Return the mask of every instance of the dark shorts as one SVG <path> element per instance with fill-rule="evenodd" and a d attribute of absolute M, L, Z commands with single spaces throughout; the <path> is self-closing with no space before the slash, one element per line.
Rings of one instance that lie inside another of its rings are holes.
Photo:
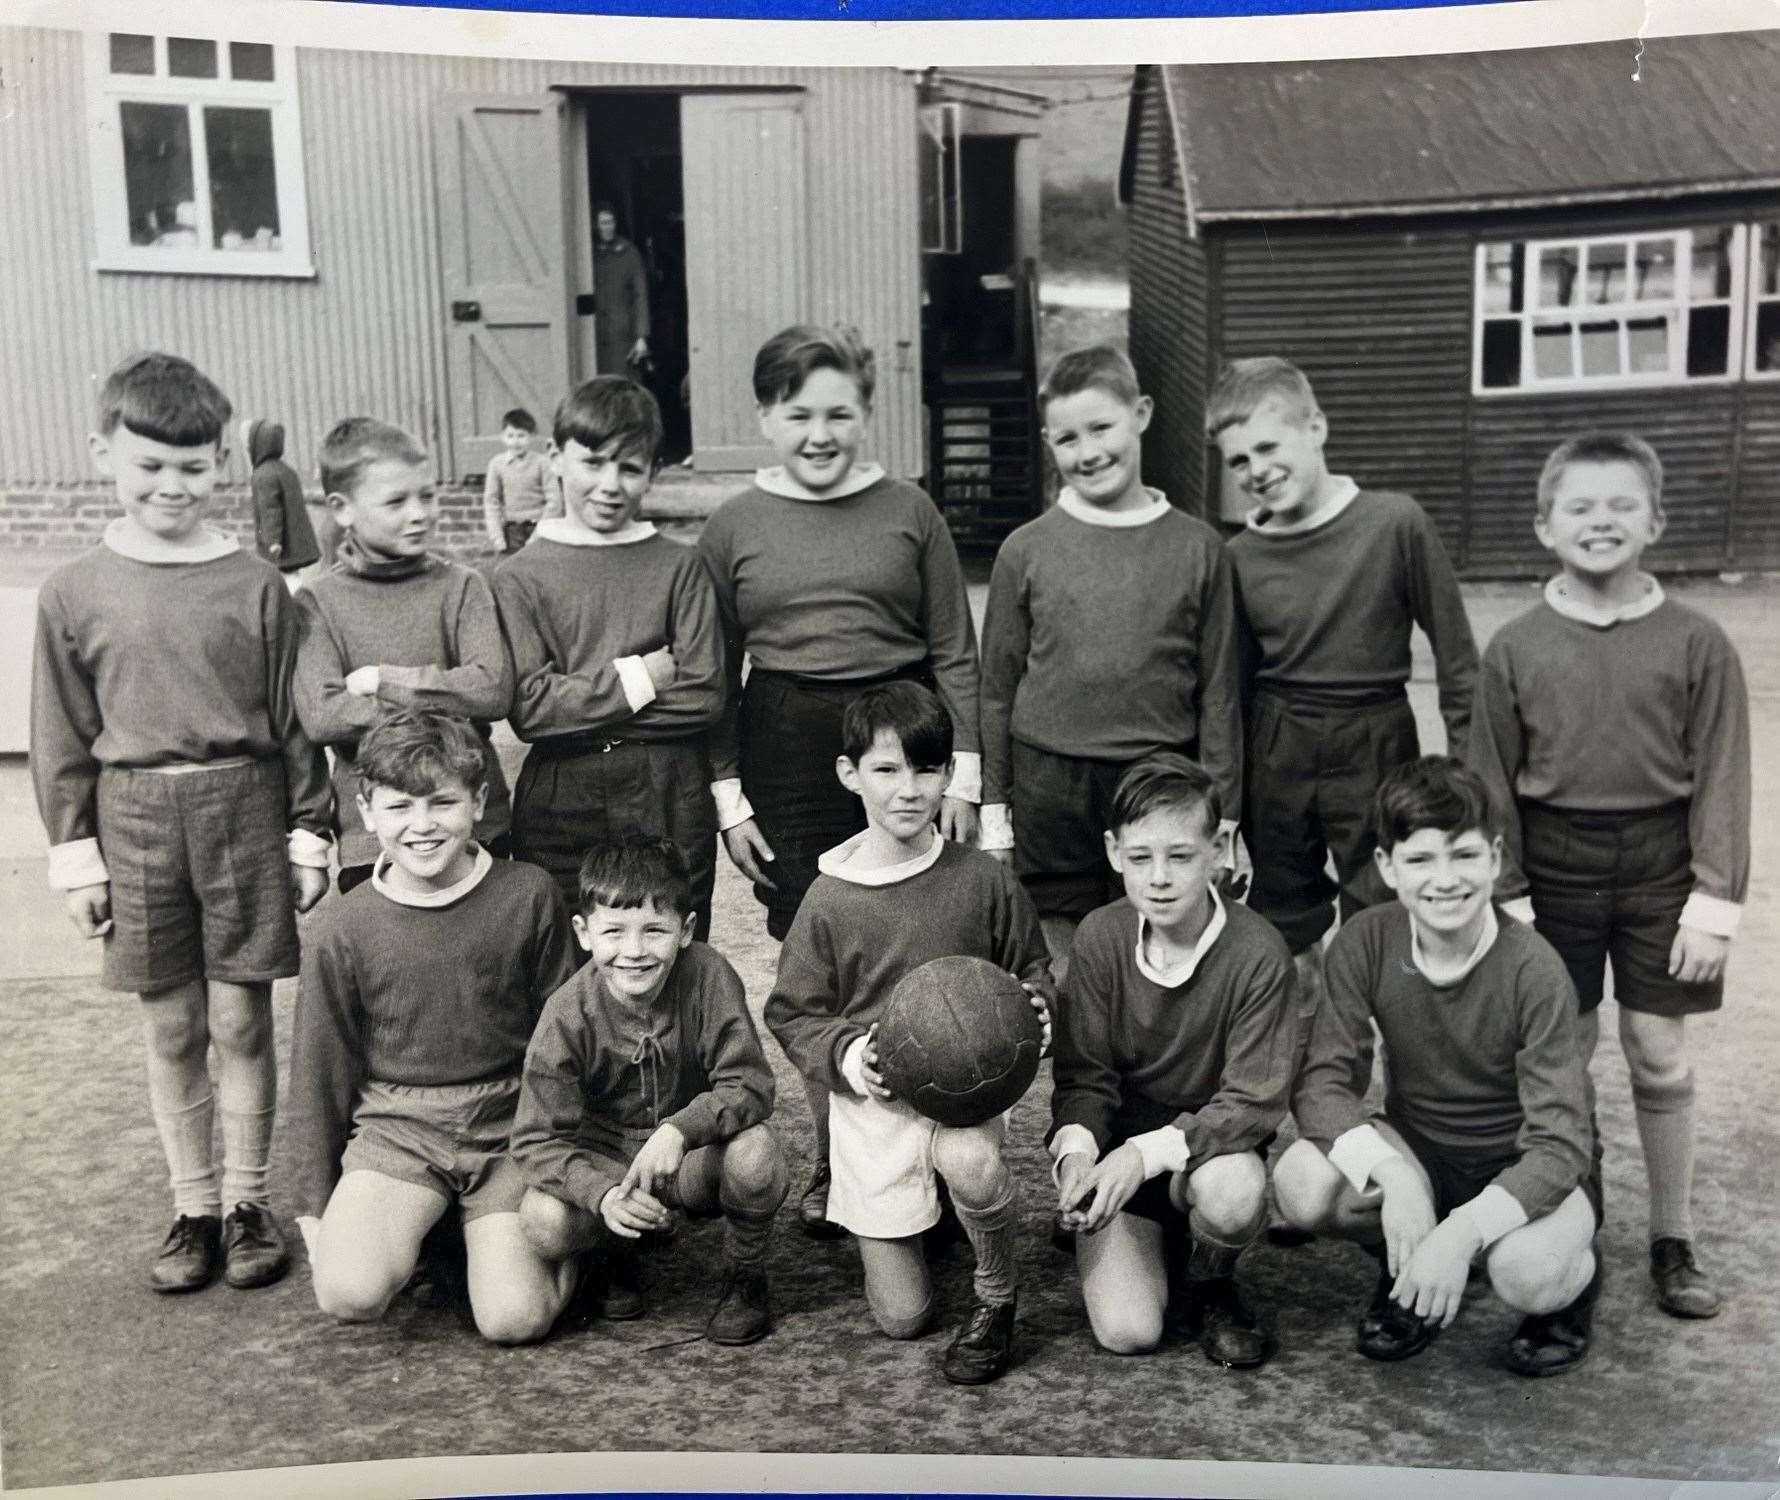
<path fill-rule="evenodd" d="M 591 743 L 584 735 L 537 742 L 529 750 L 515 789 L 511 841 L 513 858 L 542 867 L 556 882 L 571 910 L 576 910 L 579 868 L 590 847 L 630 829 L 677 843 L 691 870 L 696 937 L 704 941 L 710 929 L 717 832 L 708 755 L 703 739 L 609 742 L 611 749 L 581 748 Z"/>
<path fill-rule="evenodd" d="M 1723 982 L 1685 984 L 1668 975 L 1669 955 L 1693 881 L 1686 803 L 1627 813 L 1592 813 L 1524 801 L 1521 806 L 1524 866 L 1531 890 L 1537 932 L 1556 948 L 1568 968 L 1585 1014 L 1596 1008 L 1603 998 L 1605 968 L 1611 960 L 1614 996 L 1624 1009 L 1671 1017 L 1715 1011 L 1723 1004 Z"/>
<path fill-rule="evenodd" d="M 508 1142 L 519 1099 L 520 1079 L 516 1076 L 492 1081 L 432 1087 L 369 1082 L 363 1088 L 353 1114 L 353 1133 L 342 1156 L 342 1173 L 366 1169 L 431 1191 L 460 1206 L 463 1222 L 497 1212 L 517 1212 L 527 1187 L 522 1174 L 508 1154 Z"/>
<path fill-rule="evenodd" d="M 172 773 L 102 769 L 96 790 L 99 838 L 109 877 L 113 928 L 104 941 L 101 983 L 108 989 L 149 995 L 201 978 L 245 984 L 261 983 L 297 974 L 299 953 L 287 842 L 286 782 L 281 761 L 268 760 Z"/>
<path fill-rule="evenodd" d="M 1416 722 L 1406 696 L 1400 691 L 1370 705 L 1337 709 L 1310 707 L 1273 691 L 1257 694 L 1247 728 L 1243 831 L 1255 869 L 1248 904 L 1275 924 L 1295 955 L 1313 945 L 1333 923 L 1337 897 L 1344 917 L 1392 898 L 1374 866 L 1373 804 L 1379 782 L 1390 771 L 1420 754 Z M 1337 877 L 1332 882 L 1325 868 L 1332 855 Z"/>
<path fill-rule="evenodd" d="M 1436 1142 L 1401 1119 L 1381 1115 L 1380 1119 L 1402 1136 L 1431 1180 L 1436 1215 L 1442 1220 L 1456 1208 L 1474 1198 L 1519 1158 L 1519 1152 L 1462 1148 Z M 1597 1150 L 1589 1175 L 1579 1184 L 1593 1209 L 1597 1230 L 1604 1224 L 1604 1200 L 1600 1168 L 1600 1156 Z"/>
<path fill-rule="evenodd" d="M 1113 791 L 1131 762 L 1093 760 L 1063 755 L 1033 747 L 1015 738 L 1011 744 L 1011 774 L 1016 824 L 1014 868 L 1041 915 L 1079 919 L 1124 895 L 1122 880 L 1108 862 L 1105 840 Z"/>
<path fill-rule="evenodd" d="M 503 552 L 509 555 L 518 551 L 529 542 L 538 524 L 536 520 L 511 520 L 502 522 L 503 536 Z"/>

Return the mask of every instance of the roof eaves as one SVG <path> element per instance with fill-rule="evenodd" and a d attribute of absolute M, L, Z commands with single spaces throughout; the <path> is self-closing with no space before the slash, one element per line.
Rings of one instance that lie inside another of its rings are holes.
<path fill-rule="evenodd" d="M 1670 200 L 1698 196 L 1715 196 L 1780 189 L 1780 177 L 1751 177 L 1716 181 L 1639 185 L 1531 195 L 1501 195 L 1484 198 L 1377 203 L 1360 202 L 1257 209 L 1231 208 L 1201 208 L 1195 216 L 1200 223 L 1309 221 L 1535 209 L 1631 202 L 1646 199 Z M 1195 218 L 1189 191 L 1189 223 Z"/>

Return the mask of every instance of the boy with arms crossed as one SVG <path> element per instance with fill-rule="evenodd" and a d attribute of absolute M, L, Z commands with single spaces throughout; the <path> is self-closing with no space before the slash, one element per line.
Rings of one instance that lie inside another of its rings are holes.
<path fill-rule="evenodd" d="M 1036 913 L 1012 874 L 990 856 L 943 838 L 935 825 L 952 767 L 952 724 L 938 697 L 916 683 L 898 682 L 860 694 L 846 709 L 836 775 L 863 802 L 868 828 L 826 853 L 781 949 L 777 980 L 765 1009 L 766 1023 L 798 1071 L 829 1089 L 830 1218 L 855 1235 L 864 1269 L 866 1298 L 879 1327 L 891 1338 L 916 1338 L 928 1328 L 935 1310 L 921 1235 L 941 1217 L 934 1175 L 942 1177 L 976 1256 L 975 1309 L 946 1352 L 941 1371 L 953 1383 L 982 1384 L 1000 1377 L 1011 1363 L 1015 1308 L 1014 1183 L 1003 1156 L 1005 1116 L 968 1129 L 936 1125 L 890 1094 L 876 1068 L 875 1026 L 896 985 L 908 972 L 935 958 L 958 955 L 988 959 L 1023 980 L 1050 1042 L 1048 956 Z"/>
<path fill-rule="evenodd" d="M 150 1273 L 155 1291 L 180 1292 L 206 1286 L 222 1263 L 231 1286 L 255 1288 L 280 1279 L 289 1257 L 268 1205 L 267 1172 L 276 1094 L 270 984 L 298 970 L 295 910 L 308 910 L 326 890 L 330 807 L 325 759 L 303 734 L 289 694 L 300 628 L 279 573 L 204 523 L 224 457 L 230 401 L 186 360 L 150 353 L 124 362 L 105 381 L 91 452 L 123 508 L 97 549 L 55 571 L 39 593 L 31 714 L 31 764 L 37 801 L 51 843 L 49 873 L 82 935 L 105 937 L 102 984 L 143 998 L 150 1102 L 169 1168 L 176 1218 Z M 220 1191 L 213 1158 L 213 1122 L 220 1111 L 224 1152 Z M 215 1091 L 206 1055 L 215 1043 Z"/>
<path fill-rule="evenodd" d="M 594 847 L 583 864 L 574 932 L 592 960 L 550 999 L 528 1050 L 512 1150 L 530 1184 L 521 1207 L 521 1223 L 537 1252 L 556 1262 L 601 1246 L 608 1249 L 607 1317 L 623 1319 L 643 1314 L 635 1252 L 641 1234 L 666 1227 L 674 1205 L 696 1216 L 724 1215 L 726 1264 L 718 1301 L 706 1325 L 706 1338 L 726 1346 L 755 1343 L 772 1328 L 765 1262 L 773 1218 L 789 1187 L 784 1159 L 766 1121 L 773 1109 L 774 1085 L 736 972 L 718 952 L 695 940 L 687 861 L 672 842 L 638 835 Z"/>
<path fill-rule="evenodd" d="M 1574 992 L 1557 953 L 1533 931 L 1490 905 L 1503 849 L 1481 779 L 1450 757 L 1425 757 L 1389 772 L 1378 790 L 1376 867 L 1398 902 L 1367 910 L 1343 925 L 1328 949 L 1324 994 L 1292 1105 L 1303 1137 L 1286 1150 L 1274 1170 L 1277 1200 L 1289 1223 L 1356 1240 L 1382 1263 L 1375 1294 L 1358 1328 L 1358 1352 L 1385 1362 L 1411 1357 L 1457 1316 L 1472 1261 L 1482 1257 L 1495 1292 L 1525 1315 L 1508 1349 L 1509 1368 L 1532 1377 L 1563 1374 L 1586 1357 L 1602 1270 L 1592 1243 L 1602 1216 L 1584 1069 L 1576 1044 Z M 1371 1076 L 1375 1023 L 1386 1055 L 1384 1114 L 1368 1119 L 1364 1101 Z"/>
<path fill-rule="evenodd" d="M 306 624 L 293 689 L 303 727 L 317 743 L 331 747 L 339 857 L 338 890 L 344 895 L 368 877 L 379 851 L 375 835 L 357 815 L 356 741 L 394 708 L 425 710 L 469 718 L 483 738 L 485 802 L 474 833 L 479 846 L 504 856 L 511 810 L 507 783 L 487 727 L 506 716 L 512 698 L 513 676 L 490 588 L 475 570 L 427 552 L 438 512 L 426 451 L 405 431 L 371 417 L 339 421 L 323 439 L 320 461 L 323 489 L 340 533 L 332 565 L 296 598 Z"/>
<path fill-rule="evenodd" d="M 369 881 L 324 909 L 304 956 L 291 1062 L 298 1223 L 309 1248 L 317 1303 L 323 1312 L 350 1323 L 378 1319 L 415 1269 L 423 1238 L 454 1202 L 461 1208 L 470 1304 L 479 1331 L 494 1343 L 523 1343 L 545 1336 L 574 1286 L 574 1267 L 549 1264 L 534 1251 L 519 1226 L 525 1181 L 507 1153 L 525 1052 L 545 999 L 574 972 L 574 947 L 566 914 L 548 876 L 531 865 L 495 860 L 472 839 L 485 796 L 483 740 L 466 720 L 400 710 L 371 729 L 359 743 L 357 807 L 382 850 Z"/>
<path fill-rule="evenodd" d="M 1707 1318 L 1719 1312 L 1720 1297 L 1694 1258 L 1691 1208 L 1694 1080 L 1685 1045 L 1685 1018 L 1720 1008 L 1726 959 L 1749 879 L 1751 776 L 1747 698 L 1739 660 L 1719 625 L 1671 600 L 1640 566 L 1642 554 L 1663 534 L 1662 467 L 1653 449 L 1635 436 L 1597 432 L 1568 440 L 1551 453 L 1539 482 L 1536 533 L 1561 564 L 1540 605 L 1501 629 L 1485 654 L 1470 756 L 1506 816 L 1507 837 L 1501 891 L 1562 954 L 1581 999 L 1583 1055 L 1592 1059 L 1608 959 L 1650 1191 L 1650 1266 L 1662 1310 L 1678 1317 Z"/>

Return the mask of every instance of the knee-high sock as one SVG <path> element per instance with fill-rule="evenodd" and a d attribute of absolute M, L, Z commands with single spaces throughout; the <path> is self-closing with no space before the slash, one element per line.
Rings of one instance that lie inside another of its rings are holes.
<path fill-rule="evenodd" d="M 224 1205 L 231 1210 L 240 1201 L 264 1205 L 268 1202 L 269 1160 L 275 1113 L 276 1078 L 274 1057 L 269 1044 L 260 1056 L 245 1058 L 217 1049 L 217 1092 L 222 1131 L 223 1152 L 222 1197 Z"/>
<path fill-rule="evenodd" d="M 724 1202 L 723 1207 L 725 1222 L 725 1251 L 730 1262 L 736 1266 L 758 1268 L 765 1260 L 775 1216 L 774 1211 L 743 1208 Z"/>
<path fill-rule="evenodd" d="M 1014 1221 L 1015 1190 L 1011 1174 L 1003 1165 L 1000 1191 L 989 1206 L 981 1208 L 970 1207 L 954 1194 L 954 1206 L 975 1254 L 974 1289 L 979 1302 L 1002 1304 L 1015 1300 L 1016 1284 L 1012 1226 Z"/>
<path fill-rule="evenodd" d="M 1187 1277 L 1189 1281 L 1222 1279 L 1233 1275 L 1237 1258 L 1258 1236 L 1265 1223 L 1265 1212 L 1261 1214 L 1248 1229 L 1235 1238 L 1228 1238 L 1209 1229 L 1203 1216 L 1197 1208 L 1189 1212 L 1188 1225 L 1192 1239 L 1192 1248 L 1189 1255 Z"/>
<path fill-rule="evenodd" d="M 1633 1088 L 1636 1122 L 1645 1157 L 1650 1201 L 1650 1239 L 1668 1236 L 1692 1239 L 1691 1193 L 1694 1164 L 1694 1140 L 1693 1123 L 1694 1081 L 1692 1071 L 1676 1083 Z"/>
<path fill-rule="evenodd" d="M 150 1077 L 151 1107 L 168 1167 L 175 1214 L 193 1216 L 220 1215 L 220 1202 L 213 1153 L 214 1099 L 207 1087 L 200 1098 L 187 1098 L 171 1079 L 159 1078 L 151 1062 Z"/>

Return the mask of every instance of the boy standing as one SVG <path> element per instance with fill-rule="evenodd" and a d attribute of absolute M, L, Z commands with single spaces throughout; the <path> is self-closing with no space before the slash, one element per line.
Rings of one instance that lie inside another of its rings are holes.
<path fill-rule="evenodd" d="M 515 408 L 504 414 L 501 438 L 504 449 L 491 460 L 485 477 L 484 504 L 485 529 L 493 551 L 510 555 L 526 545 L 541 519 L 563 513 L 560 485 L 547 455 L 534 449 L 537 421 L 527 409 Z"/>
<path fill-rule="evenodd" d="M 1602 1216 L 1584 1069 L 1576 1044 L 1574 993 L 1561 961 L 1544 939 L 1490 905 L 1502 849 L 1482 780 L 1451 757 L 1426 757 L 1389 772 L 1379 787 L 1377 869 L 1398 902 L 1366 910 L 1342 927 L 1327 951 L 1326 987 L 1293 1103 L 1301 1134 L 1275 1168 L 1275 1190 L 1286 1219 L 1300 1228 L 1357 1240 L 1382 1264 L 1374 1296 L 1358 1327 L 1358 1351 L 1377 1361 L 1414 1356 L 1457 1315 L 1472 1262 L 1481 1256 L 1497 1296 L 1525 1315 L 1507 1351 L 1511 1370 L 1532 1377 L 1562 1374 L 1586 1357 L 1602 1271 L 1592 1243 Z M 1384 1048 L 1386 1084 L 1383 1116 L 1366 1114 L 1376 1026 Z"/>
<path fill-rule="evenodd" d="M 204 524 L 222 462 L 230 404 L 220 389 L 184 359 L 149 353 L 124 362 L 105 381 L 91 454 L 123 507 L 99 548 L 54 572 L 39 594 L 32 692 L 31 764 L 38 805 L 51 842 L 49 873 L 82 935 L 105 937 L 102 984 L 142 997 L 150 1100 L 170 1172 L 176 1218 L 150 1273 L 155 1291 L 180 1292 L 206 1286 L 222 1263 L 231 1286 L 260 1287 L 284 1275 L 288 1253 L 268 1205 L 267 1172 L 276 1095 L 270 984 L 298 971 L 295 910 L 308 910 L 327 888 L 329 797 L 325 759 L 302 733 L 288 688 L 298 646 L 298 621 L 277 572 Z M 211 1139 L 219 1104 L 224 1148 L 220 1192 Z M 215 1044 L 215 1091 L 206 1055 Z"/>
<path fill-rule="evenodd" d="M 569 923 L 551 881 L 530 865 L 494 860 L 472 840 L 483 797 L 484 742 L 466 720 L 402 710 L 374 726 L 359 743 L 357 808 L 382 851 L 369 882 L 325 908 L 304 957 L 291 1069 L 299 1225 L 309 1246 L 317 1304 L 330 1316 L 353 1322 L 377 1320 L 415 1269 L 423 1237 L 454 1202 L 461 1206 L 471 1308 L 482 1336 L 499 1343 L 527 1343 L 548 1333 L 574 1285 L 574 1267 L 549 1264 L 532 1249 L 519 1224 L 525 1181 L 507 1153 L 525 1051 L 546 998 L 572 975 L 575 962 Z"/>
<path fill-rule="evenodd" d="M 1388 897 L 1373 868 L 1372 798 L 1384 773 L 1418 755 L 1417 729 L 1405 691 L 1411 669 L 1411 626 L 1420 624 L 1432 643 L 1450 751 L 1462 755 L 1478 658 L 1452 566 L 1426 513 L 1408 496 L 1361 489 L 1351 478 L 1330 474 L 1323 456 L 1328 424 L 1303 373 L 1282 358 L 1235 360 L 1221 375 L 1211 395 L 1206 423 L 1235 485 L 1256 507 L 1228 548 L 1245 640 L 1247 747 L 1242 826 L 1255 869 L 1249 904 L 1278 925 L 1293 953 L 1314 969 L 1317 945 L 1334 920 L 1337 895 L 1344 917 Z M 1324 872 L 1332 855 L 1336 881 Z"/>
<path fill-rule="evenodd" d="M 1751 776 L 1747 698 L 1739 658 L 1716 623 L 1667 598 L 1639 561 L 1663 531 L 1662 464 L 1648 444 L 1630 434 L 1594 433 L 1567 440 L 1550 454 L 1538 486 L 1537 535 L 1561 564 L 1540 605 L 1501 629 L 1485 655 L 1470 757 L 1507 816 L 1507 851 L 1500 893 L 1523 909 L 1564 958 L 1581 1000 L 1583 1056 L 1592 1057 L 1609 959 L 1650 1192 L 1651 1269 L 1662 1310 L 1682 1318 L 1714 1317 L 1721 1299 L 1694 1257 L 1691 1209 L 1694 1080 L 1685 1045 L 1685 1020 L 1722 1006 L 1724 966 L 1749 881 Z"/>
<path fill-rule="evenodd" d="M 902 976 L 934 958 L 957 955 L 988 958 L 1023 981 L 1043 1019 L 1049 1047 L 1048 958 L 1037 916 L 1016 879 L 992 857 L 941 837 L 935 823 L 952 768 L 952 723 L 936 696 L 916 683 L 900 682 L 866 691 L 846 708 L 837 776 L 863 802 L 868 828 L 826 853 L 781 949 L 777 981 L 764 1011 L 767 1024 L 798 1071 L 829 1090 L 830 1218 L 855 1235 L 864 1269 L 866 1298 L 881 1329 L 894 1339 L 919 1337 L 933 1318 L 932 1290 L 921 1236 L 941 1217 L 934 1174 L 943 1178 L 976 1256 L 974 1312 L 947 1349 L 941 1372 L 953 1383 L 982 1384 L 998 1378 L 1011 1363 L 1015 1309 L 1014 1182 L 1003 1156 L 1005 1116 L 968 1129 L 937 1125 L 891 1095 L 876 1067 L 875 1026 Z"/>
<path fill-rule="evenodd" d="M 738 975 L 719 953 L 694 939 L 687 861 L 670 841 L 632 836 L 593 849 L 583 864 L 574 932 L 592 960 L 550 999 L 528 1050 L 512 1149 L 530 1184 L 521 1207 L 521 1222 L 534 1248 L 555 1262 L 603 1245 L 609 1251 L 608 1317 L 641 1316 L 635 1249 L 641 1234 L 664 1228 L 675 1205 L 696 1216 L 724 1215 L 727 1266 L 705 1337 L 722 1345 L 751 1344 L 771 1331 L 770 1301 L 764 1267 L 773 1218 L 789 1186 L 783 1156 L 767 1124 L 775 1091 Z"/>
<path fill-rule="evenodd" d="M 1120 778 L 1109 807 L 1105 854 L 1123 882 L 1127 898 L 1093 912 L 1076 931 L 1058 1034 L 1050 1140 L 1063 1224 L 1073 1231 L 1083 1293 L 1096 1340 L 1114 1353 L 1148 1353 L 1162 1337 L 1171 1271 L 1184 1270 L 1183 1320 L 1211 1361 L 1236 1369 L 1260 1365 L 1272 1351 L 1233 1279 L 1238 1257 L 1260 1231 L 1267 1216 L 1266 1146 L 1284 1115 L 1296 1060 L 1293 968 L 1283 941 L 1266 920 L 1219 896 L 1215 885 L 1228 848 L 1217 783 L 1207 771 L 1177 754 L 1158 754 L 1141 761 Z M 1191 1238 L 1184 1268 L 1168 1265 L 1170 1245 Z"/>
<path fill-rule="evenodd" d="M 516 692 L 508 720 L 517 735 L 532 744 L 515 792 L 513 854 L 549 870 L 568 902 L 576 901 L 582 853 L 622 828 L 634 828 L 679 843 L 692 871 L 695 937 L 709 936 L 717 832 L 706 740 L 723 707 L 723 662 L 714 588 L 695 551 L 672 542 L 636 517 L 653 479 L 662 436 L 659 408 L 646 389 L 622 377 L 598 376 L 564 398 L 554 419 L 555 467 L 563 486 L 566 514 L 541 523 L 532 543 L 497 567 L 492 584 L 515 664 Z"/>
<path fill-rule="evenodd" d="M 293 690 L 303 727 L 317 743 L 331 747 L 339 855 L 338 889 L 343 895 L 368 877 L 378 853 L 377 839 L 353 810 L 358 787 L 355 743 L 389 711 L 419 708 L 469 718 L 483 739 L 485 802 L 474 833 L 480 846 L 504 857 L 511 808 L 507 784 L 487 726 L 506 716 L 512 697 L 512 673 L 491 590 L 475 570 L 427 552 L 438 511 L 426 452 L 404 430 L 368 417 L 341 420 L 324 438 L 320 462 L 323 487 L 341 534 L 333 563 L 298 599 L 305 626 Z"/>
<path fill-rule="evenodd" d="M 1153 410 L 1126 356 L 1099 344 L 1063 355 L 1048 373 L 1038 397 L 1046 441 L 1064 483 L 1055 508 L 1015 531 L 998 553 L 992 573 L 982 643 L 983 848 L 1008 850 L 1060 957 L 1075 922 L 1121 894 L 1103 844 L 1114 787 L 1130 764 L 1157 750 L 1197 756 L 1218 787 L 1218 804 L 1233 811 L 1240 806 L 1242 767 L 1241 720 L 1233 590 L 1223 546 L 1212 527 L 1176 509 L 1142 481 L 1142 440 Z"/>

